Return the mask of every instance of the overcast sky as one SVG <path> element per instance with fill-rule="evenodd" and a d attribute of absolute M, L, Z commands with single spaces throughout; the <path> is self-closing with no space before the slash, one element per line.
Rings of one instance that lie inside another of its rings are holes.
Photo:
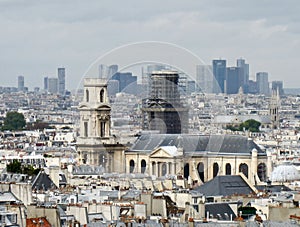
<path fill-rule="evenodd" d="M 250 65 L 250 78 L 254 78 L 256 71 L 269 71 L 269 80 L 284 80 L 285 87 L 300 87 L 299 59 L 300 45 L 300 0 L 251 0 L 247 1 L 235 0 L 196 0 L 192 1 L 166 0 L 132 0 L 120 1 L 84 0 L 80 1 L 72 0 L 0 0 L 0 77 L 1 81 L 0 86 L 17 86 L 17 75 L 25 75 L 25 86 L 32 88 L 36 86 L 43 87 L 43 76 L 56 76 L 58 67 L 66 67 L 66 81 L 68 89 L 76 88 L 79 80 L 93 61 L 110 50 L 124 44 L 142 41 L 160 41 L 173 43 L 188 49 L 210 64 L 212 59 L 221 58 L 227 59 L 229 66 L 235 66 L 237 58 L 243 57 Z"/>

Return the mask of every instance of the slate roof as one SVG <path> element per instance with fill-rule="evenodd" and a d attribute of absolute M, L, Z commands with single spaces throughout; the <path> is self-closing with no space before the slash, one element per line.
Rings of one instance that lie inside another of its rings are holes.
<path fill-rule="evenodd" d="M 251 155 L 252 150 L 256 149 L 258 154 L 263 156 L 267 154 L 263 151 L 262 151 L 260 147 L 250 139 L 246 137 L 238 135 L 201 135 L 179 134 L 146 134 L 139 137 L 128 151 L 131 152 L 140 152 L 151 153 L 155 149 L 159 147 L 166 146 L 176 146 L 177 148 L 182 147 L 186 155 L 194 155 L 192 156 L 203 155 L 204 153 L 223 154 L 230 154 Z"/>
<path fill-rule="evenodd" d="M 270 192 L 274 192 L 289 191 L 293 191 L 290 188 L 284 185 L 267 185 L 269 186 L 263 185 L 255 185 L 256 189 L 260 191 L 266 191 L 266 190 Z"/>
<path fill-rule="evenodd" d="M 233 221 L 236 217 L 236 216 L 234 212 L 231 208 L 228 203 L 213 203 L 209 204 L 205 204 L 205 213 L 206 215 L 208 211 L 210 216 L 211 216 L 212 214 L 213 218 L 217 218 L 219 220 L 230 220 L 231 214 Z"/>
<path fill-rule="evenodd" d="M 40 171 L 32 180 L 32 189 L 35 190 L 42 190 L 46 191 L 50 189 L 57 189 L 57 188 L 53 182 L 50 178 L 44 171 Z"/>
<path fill-rule="evenodd" d="M 236 194 L 248 194 L 253 193 L 253 191 L 249 185 L 243 180 L 241 176 L 237 175 L 226 175 L 222 176 L 217 176 L 211 180 L 196 188 L 194 190 L 205 195 L 206 196 L 228 196 Z"/>

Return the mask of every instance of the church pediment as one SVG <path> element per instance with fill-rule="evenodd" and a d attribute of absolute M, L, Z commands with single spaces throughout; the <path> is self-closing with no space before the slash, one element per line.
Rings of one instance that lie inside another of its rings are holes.
<path fill-rule="evenodd" d="M 164 147 L 161 147 L 157 148 L 150 154 L 150 158 L 173 158 L 173 157 L 178 155 L 177 148 L 174 146 L 168 146 Z"/>

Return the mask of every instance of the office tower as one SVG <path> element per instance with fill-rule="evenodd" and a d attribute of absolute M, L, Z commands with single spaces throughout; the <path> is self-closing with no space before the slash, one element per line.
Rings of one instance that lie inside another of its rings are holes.
<path fill-rule="evenodd" d="M 108 83 L 107 88 L 109 97 L 110 96 L 115 96 L 119 91 L 119 81 L 117 80 L 109 80 Z"/>
<path fill-rule="evenodd" d="M 44 77 L 44 90 L 47 91 L 48 89 L 48 77 Z"/>
<path fill-rule="evenodd" d="M 98 68 L 99 76 L 99 78 L 106 79 L 107 77 L 107 66 L 102 64 L 100 64 Z"/>
<path fill-rule="evenodd" d="M 244 59 L 240 58 L 241 59 L 237 59 L 237 67 L 241 68 L 240 84 L 243 89 L 244 93 L 248 93 L 249 79 L 249 64 L 246 64 Z"/>
<path fill-rule="evenodd" d="M 216 81 L 214 78 L 211 65 L 197 65 L 196 68 L 196 90 L 205 93 L 211 93 L 213 92 L 213 88 L 218 88 L 218 85 Z M 214 81 L 217 84 L 213 85 Z"/>
<path fill-rule="evenodd" d="M 118 65 L 112 65 L 108 66 L 103 64 L 100 64 L 98 68 L 99 72 L 99 78 L 106 79 L 110 79 L 114 74 L 118 72 Z"/>
<path fill-rule="evenodd" d="M 150 85 L 150 93 L 148 99 L 144 100 L 142 109 L 143 115 L 143 129 L 150 130 L 157 130 L 161 133 L 173 134 L 184 133 L 188 133 L 188 109 L 183 104 L 180 98 L 180 93 L 178 88 L 179 76 L 178 72 L 174 71 L 153 71 L 150 77 L 151 84 Z"/>
<path fill-rule="evenodd" d="M 252 80 L 249 80 L 248 93 L 251 94 L 257 94 L 258 93 L 258 89 L 257 82 Z"/>
<path fill-rule="evenodd" d="M 53 78 L 48 78 L 48 92 L 53 94 L 57 94 L 58 92 L 58 78 L 52 77 Z"/>
<path fill-rule="evenodd" d="M 118 72 L 118 65 L 110 65 L 108 68 L 108 78 L 111 78 L 114 74 Z"/>
<path fill-rule="evenodd" d="M 270 91 L 269 87 L 268 74 L 267 72 L 260 72 L 256 73 L 256 75 L 257 89 L 259 94 L 269 95 Z"/>
<path fill-rule="evenodd" d="M 58 68 L 58 92 L 60 95 L 64 95 L 65 93 L 65 68 Z"/>
<path fill-rule="evenodd" d="M 18 76 L 18 91 L 24 91 L 24 76 Z"/>
<path fill-rule="evenodd" d="M 228 67 L 227 70 L 226 75 L 225 90 L 227 94 L 237 94 L 241 85 L 241 77 L 243 76 L 242 71 L 242 69 L 238 67 Z"/>
<path fill-rule="evenodd" d="M 187 84 L 187 94 L 191 94 L 195 92 L 196 92 L 196 82 L 194 81 L 188 81 Z"/>
<path fill-rule="evenodd" d="M 277 91 L 278 89 L 279 95 L 280 96 L 284 95 L 283 85 L 283 81 L 272 81 L 272 90 L 273 90 Z"/>
<path fill-rule="evenodd" d="M 226 76 L 226 60 L 221 60 L 221 59 L 219 60 L 213 60 L 213 73 L 215 82 L 213 84 L 213 93 L 224 93 L 224 83 Z"/>
<path fill-rule="evenodd" d="M 126 87 L 128 89 L 129 86 L 137 83 L 137 77 L 132 75 L 132 73 L 130 72 L 116 72 L 111 78 L 112 80 L 116 80 L 119 81 L 119 91 L 117 92 L 125 92 Z M 133 86 L 132 89 L 134 89 Z"/>

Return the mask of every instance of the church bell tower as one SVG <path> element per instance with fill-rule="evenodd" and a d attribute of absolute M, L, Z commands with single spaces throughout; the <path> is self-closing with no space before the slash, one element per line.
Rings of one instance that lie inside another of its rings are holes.
<path fill-rule="evenodd" d="M 106 169 L 109 165 L 111 155 L 107 155 L 110 151 L 106 146 L 114 143 L 111 136 L 110 132 L 111 122 L 111 108 L 109 104 L 107 89 L 107 79 L 91 78 L 84 78 L 84 91 L 83 101 L 79 104 L 80 120 L 80 135 L 77 140 L 77 147 L 79 154 L 79 162 L 82 164 L 86 164 L 96 166 L 102 166 Z"/>

